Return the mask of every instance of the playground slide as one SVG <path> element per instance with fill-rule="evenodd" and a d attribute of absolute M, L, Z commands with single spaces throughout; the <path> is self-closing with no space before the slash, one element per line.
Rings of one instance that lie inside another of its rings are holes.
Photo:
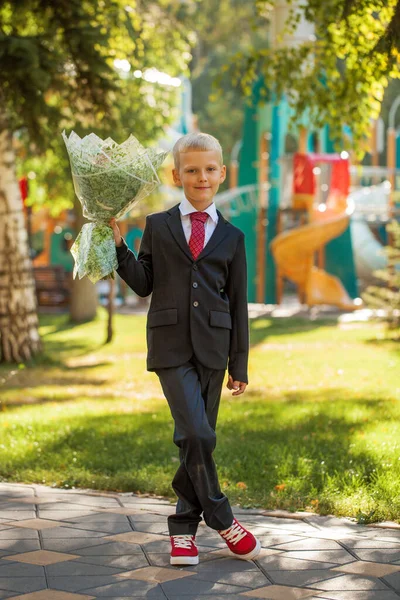
<path fill-rule="evenodd" d="M 339 213 L 329 209 L 326 213 L 314 212 L 314 219 L 311 223 L 301 227 L 281 233 L 271 242 L 271 250 L 274 257 L 278 272 L 281 277 L 285 277 L 297 284 L 300 293 L 309 306 L 325 304 L 336 306 L 342 310 L 351 311 L 360 308 L 350 297 L 339 279 L 323 270 L 314 266 L 314 256 L 316 251 L 323 247 L 331 240 L 343 233 L 349 224 L 349 216 L 344 212 Z"/>

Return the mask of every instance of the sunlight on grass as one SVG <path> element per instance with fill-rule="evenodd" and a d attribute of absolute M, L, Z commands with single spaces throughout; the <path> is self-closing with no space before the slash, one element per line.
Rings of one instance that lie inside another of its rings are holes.
<path fill-rule="evenodd" d="M 250 384 L 244 397 L 234 398 L 224 389 L 217 428 L 217 448 L 214 454 L 222 488 L 233 503 L 268 508 L 302 509 L 355 517 L 361 522 L 400 518 L 400 350 L 398 344 L 383 339 L 380 326 L 364 326 L 349 330 L 340 328 L 332 321 L 282 320 L 261 318 L 252 322 L 252 345 L 250 365 Z M 115 315 L 115 341 L 104 346 L 105 312 L 102 308 L 96 322 L 70 327 L 65 316 L 45 316 L 41 318 L 41 331 L 45 344 L 45 354 L 26 365 L 0 366 L 1 399 L 0 481 L 37 482 L 64 488 L 82 487 L 94 489 L 158 493 L 174 499 L 171 481 L 178 465 L 178 450 L 172 441 L 173 422 L 156 375 L 146 371 L 145 317 Z"/>

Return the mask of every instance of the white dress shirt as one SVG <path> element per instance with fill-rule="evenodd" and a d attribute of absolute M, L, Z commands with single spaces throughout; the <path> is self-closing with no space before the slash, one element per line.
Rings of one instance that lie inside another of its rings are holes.
<path fill-rule="evenodd" d="M 187 243 L 189 243 L 191 232 L 191 223 L 190 214 L 198 211 L 192 205 L 185 197 L 180 204 L 179 208 L 181 215 L 181 220 L 183 229 Z M 215 203 L 212 203 L 208 208 L 203 211 L 209 215 L 205 224 L 205 237 L 204 246 L 207 244 L 218 223 L 218 215 Z"/>

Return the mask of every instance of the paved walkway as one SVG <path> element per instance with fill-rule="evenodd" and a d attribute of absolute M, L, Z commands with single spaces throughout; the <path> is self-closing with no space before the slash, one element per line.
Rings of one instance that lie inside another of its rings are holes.
<path fill-rule="evenodd" d="M 400 528 L 387 529 L 357 525 L 347 520 L 302 513 L 289 517 L 258 510 L 247 510 L 234 507 L 235 516 L 258 536 L 262 543 L 262 551 L 255 561 L 242 561 L 229 557 L 225 544 L 218 534 L 203 524 L 199 527 L 197 539 L 200 552 L 200 565 L 181 568 L 169 566 L 169 541 L 166 518 L 175 509 L 165 500 L 134 495 L 101 493 L 90 490 L 71 490 L 55 489 L 40 485 L 0 484 L 0 599 L 29 600 L 144 600 L 244 600 L 248 598 L 264 598 L 274 600 L 324 599 L 331 600 L 400 600 Z"/>

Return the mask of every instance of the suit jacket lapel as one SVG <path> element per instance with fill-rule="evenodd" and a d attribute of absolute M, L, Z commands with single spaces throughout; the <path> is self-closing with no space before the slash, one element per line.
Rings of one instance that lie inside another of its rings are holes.
<path fill-rule="evenodd" d="M 200 260 L 212 252 L 223 240 L 227 236 L 229 232 L 229 227 L 227 227 L 228 222 L 227 222 L 219 211 L 217 211 L 218 215 L 218 222 L 216 227 L 209 240 L 196 260 Z"/>
<path fill-rule="evenodd" d="M 175 205 L 170 211 L 170 215 L 167 219 L 167 223 L 170 230 L 175 240 L 182 250 L 189 258 L 193 262 L 193 257 L 191 253 L 187 242 L 185 236 L 182 226 L 181 218 L 179 209 L 179 205 Z"/>

